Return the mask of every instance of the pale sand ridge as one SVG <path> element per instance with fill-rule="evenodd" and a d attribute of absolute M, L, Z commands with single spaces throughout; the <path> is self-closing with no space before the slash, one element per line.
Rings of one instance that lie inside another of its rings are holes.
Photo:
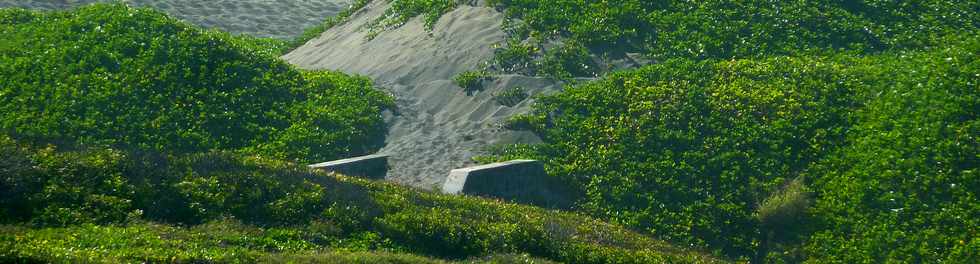
<path fill-rule="evenodd" d="M 351 20 L 326 31 L 318 38 L 284 56 L 286 60 L 302 68 L 336 70 L 369 76 L 397 98 L 397 112 L 386 116 L 389 129 L 387 144 L 380 152 L 391 155 L 390 180 L 423 188 L 434 188 L 441 184 L 452 169 L 473 165 L 472 157 L 488 146 L 501 143 L 534 142 L 540 141 L 531 133 L 509 131 L 501 127 L 502 122 L 515 114 L 527 112 L 531 102 L 527 100 L 513 107 L 502 106 L 495 102 L 492 95 L 510 87 L 524 87 L 531 94 L 555 91 L 557 85 L 548 79 L 512 75 L 498 76 L 480 92 L 469 94 L 450 81 L 457 73 L 478 68 L 493 57 L 493 45 L 501 43 L 507 35 L 500 28 L 504 16 L 490 7 L 462 6 L 444 15 L 435 25 L 431 32 L 427 32 L 420 17 L 411 20 L 403 26 L 383 31 L 370 41 L 366 39 L 366 25 L 381 15 L 389 5 L 384 1 L 375 1 L 354 15 Z"/>

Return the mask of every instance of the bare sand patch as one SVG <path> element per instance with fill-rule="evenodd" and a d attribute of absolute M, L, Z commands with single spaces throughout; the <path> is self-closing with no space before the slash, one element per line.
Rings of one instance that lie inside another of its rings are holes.
<path fill-rule="evenodd" d="M 208 28 L 216 28 L 236 34 L 247 34 L 259 37 L 267 37 L 283 39 L 291 39 L 301 34 L 305 29 L 316 25 L 348 8 L 351 0 L 184 0 L 129 0 L 124 2 L 136 7 L 148 7 L 157 9 L 193 24 Z M 46 10 L 67 9 L 97 2 L 112 2 L 108 0 L 0 0 L 0 8 L 11 7 Z"/>

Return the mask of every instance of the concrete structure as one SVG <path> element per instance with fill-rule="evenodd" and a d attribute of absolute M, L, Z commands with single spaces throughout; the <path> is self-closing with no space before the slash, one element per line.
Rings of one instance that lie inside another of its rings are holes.
<path fill-rule="evenodd" d="M 315 169 L 319 169 L 344 175 L 377 180 L 384 180 L 388 171 L 388 155 L 376 154 L 378 155 L 371 155 L 351 158 L 310 165 L 308 167 Z"/>
<path fill-rule="evenodd" d="M 568 208 L 571 204 L 571 198 L 566 185 L 547 175 L 541 162 L 534 160 L 514 160 L 510 161 L 452 170 L 443 185 L 442 192 L 449 194 L 464 194 L 503 199 L 514 202 L 530 204 L 551 208 Z"/>

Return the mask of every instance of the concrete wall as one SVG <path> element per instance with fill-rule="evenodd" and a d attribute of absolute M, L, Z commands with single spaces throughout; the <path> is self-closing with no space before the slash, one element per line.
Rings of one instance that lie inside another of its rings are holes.
<path fill-rule="evenodd" d="M 377 180 L 384 180 L 388 172 L 388 155 L 369 155 L 367 156 L 357 157 L 310 165 L 310 168 L 323 170 L 337 173 L 349 176 L 359 177 Z"/>
<path fill-rule="evenodd" d="M 568 208 L 571 204 L 571 197 L 567 185 L 547 175 L 541 162 L 533 160 L 514 160 L 506 162 L 490 164 L 467 168 L 453 170 L 443 185 L 442 192 L 450 194 L 463 194 L 503 199 L 509 201 L 535 205 L 550 208 Z"/>

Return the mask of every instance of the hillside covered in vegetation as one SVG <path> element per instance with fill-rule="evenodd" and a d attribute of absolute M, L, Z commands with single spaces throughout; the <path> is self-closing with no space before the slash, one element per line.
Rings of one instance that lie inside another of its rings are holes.
<path fill-rule="evenodd" d="M 0 48 L 0 194 L 0 262 L 215 262 L 226 263 L 307 261 L 337 263 L 526 263 L 568 262 L 573 263 L 722 263 L 726 261 L 704 253 L 674 246 L 633 231 L 585 216 L 483 199 L 432 194 L 398 186 L 309 171 L 304 164 L 376 151 L 385 140 L 381 111 L 392 106 L 392 97 L 374 89 L 369 79 L 335 72 L 299 70 L 278 59 L 278 42 L 202 30 L 153 10 L 101 4 L 69 11 L 37 12 L 15 9 L 0 9 L 0 33 L 6 36 Z"/>
<path fill-rule="evenodd" d="M 731 260 L 761 263 L 969 263 L 980 258 L 980 141 L 980 29 L 980 2 L 940 0 L 906 1 L 782 1 L 486 0 L 491 8 L 465 13 L 499 15 L 506 37 L 485 62 L 442 82 L 439 89 L 458 89 L 459 96 L 480 96 L 486 82 L 539 78 L 564 84 L 562 91 L 531 97 L 525 93 L 501 100 L 501 105 L 533 101 L 529 112 L 501 125 L 537 135 L 542 143 L 490 146 L 480 162 L 528 158 L 544 161 L 548 174 L 572 185 L 578 196 L 570 213 L 477 198 L 446 196 L 384 183 L 307 171 L 302 164 L 374 152 L 386 144 L 383 113 L 397 102 L 365 78 L 332 71 L 302 71 L 277 57 L 291 48 L 331 49 L 331 42 L 307 42 L 365 12 L 379 15 L 364 26 L 365 44 L 407 24 L 433 32 L 445 14 L 480 1 L 435 0 L 357 0 L 346 10 L 288 43 L 203 30 L 152 10 L 100 4 L 62 13 L 0 9 L 0 194 L 0 262 L 219 262 L 518 263 L 713 263 Z"/>
<path fill-rule="evenodd" d="M 460 73 L 456 80 L 493 79 L 495 74 L 544 75 L 570 83 L 561 93 L 537 98 L 531 113 L 513 119 L 507 127 L 535 132 L 545 143 L 494 147 L 484 162 L 524 158 L 545 160 L 550 174 L 576 185 L 581 197 L 576 209 L 675 242 L 757 262 L 871 263 L 894 262 L 960 262 L 978 259 L 978 156 L 980 74 L 979 3 L 975 1 L 792 1 L 492 0 L 487 2 L 507 15 L 503 27 L 509 36 L 485 69 Z M 430 25 L 466 1 L 390 0 L 391 6 L 370 30 L 383 31 L 417 18 Z M 462 89 L 472 89 L 470 83 L 460 81 Z"/>
<path fill-rule="evenodd" d="M 539 98 L 532 113 L 515 119 L 508 126 L 535 131 L 546 143 L 501 148 L 489 160 L 533 158 L 547 161 L 549 173 L 579 186 L 581 211 L 649 232 L 667 240 L 711 249 L 729 256 L 763 262 L 832 262 L 855 263 L 961 261 L 977 258 L 978 180 L 978 92 L 980 88 L 977 29 L 979 4 L 974 1 L 833 2 L 699 1 L 492 1 L 509 16 L 512 41 L 497 54 L 502 71 L 534 70 L 558 77 L 599 76 L 605 58 L 632 51 L 659 63 L 637 69 L 610 73 L 598 81 L 569 86 L 560 94 Z"/>
<path fill-rule="evenodd" d="M 384 125 L 379 112 L 391 105 L 393 99 L 371 87 L 371 80 L 333 72 L 300 71 L 276 58 L 278 46 L 267 40 L 233 36 L 218 31 L 204 31 L 149 9 L 134 9 L 119 5 L 93 5 L 70 12 L 37 13 L 18 9 L 4 9 L 0 15 L 0 30 L 6 38 L 0 48 L 0 130 L 18 138 L 50 143 L 80 143 L 171 152 L 195 152 L 213 150 L 232 150 L 309 163 L 374 151 L 383 143 Z"/>
<path fill-rule="evenodd" d="M 951 46 L 920 52 L 899 52 L 863 57 L 778 57 L 748 60 L 673 60 L 635 70 L 617 73 L 596 82 L 567 88 L 563 93 L 539 99 L 533 113 L 516 119 L 511 126 L 531 129 L 544 138 L 545 144 L 505 148 L 498 159 L 535 158 L 548 161 L 550 173 L 577 185 L 583 196 L 579 209 L 677 241 L 718 249 L 732 255 L 751 256 L 778 241 L 801 246 L 785 253 L 782 246 L 771 254 L 792 258 L 868 263 L 890 260 L 916 262 L 941 259 L 954 262 L 975 256 L 978 241 L 973 238 L 978 224 L 977 176 L 978 83 L 980 42 L 973 38 L 966 40 L 950 40 Z"/>
<path fill-rule="evenodd" d="M 444 259 L 494 263 L 541 262 L 551 260 L 573 263 L 723 263 L 714 257 L 676 247 L 623 228 L 583 216 L 482 199 L 426 193 L 390 184 L 311 172 L 304 167 L 271 159 L 220 152 L 166 155 L 101 148 L 68 150 L 48 146 L 41 148 L 4 137 L 0 139 L 0 153 L 6 157 L 0 165 L 5 196 L 0 199 L 4 209 L 0 214 L 4 222 L 30 224 L 0 227 L 0 262 L 73 262 L 84 261 L 111 262 L 243 262 L 310 261 L 376 263 L 442 263 Z"/>

